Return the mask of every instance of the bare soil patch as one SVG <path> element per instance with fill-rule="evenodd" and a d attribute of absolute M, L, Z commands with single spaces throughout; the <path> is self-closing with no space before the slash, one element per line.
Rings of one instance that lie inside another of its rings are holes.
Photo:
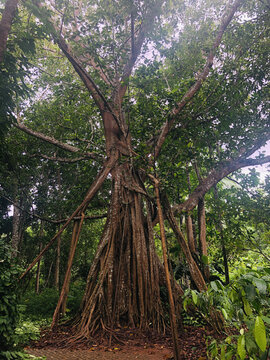
<path fill-rule="evenodd" d="M 117 359 L 122 360 L 126 359 L 151 360 L 166 360 L 173 359 L 172 341 L 169 333 L 163 335 L 152 332 L 143 332 L 138 329 L 126 328 L 122 328 L 116 329 L 109 334 L 99 334 L 93 339 L 79 342 L 73 340 L 72 331 L 66 327 L 60 327 L 53 331 L 44 330 L 39 341 L 31 344 L 26 350 L 31 354 L 38 356 L 46 356 L 48 360 L 71 360 L 75 359 L 80 360 L 104 360 Z M 210 336 L 215 336 L 214 331 L 204 327 L 199 327 L 185 326 L 184 332 L 180 335 L 179 340 L 181 352 L 181 358 L 184 360 L 207 360 L 206 349 L 206 339 Z"/>

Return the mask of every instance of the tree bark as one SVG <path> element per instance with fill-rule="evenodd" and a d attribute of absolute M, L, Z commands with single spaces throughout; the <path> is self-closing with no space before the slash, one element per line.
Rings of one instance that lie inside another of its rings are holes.
<path fill-rule="evenodd" d="M 112 198 L 107 220 L 101 240 L 88 275 L 86 289 L 82 304 L 82 310 L 74 324 L 77 334 L 76 339 L 87 338 L 100 330 L 109 334 L 109 330 L 122 325 L 134 326 L 144 329 L 152 328 L 163 332 L 165 324 L 165 310 L 160 297 L 160 286 L 166 286 L 166 279 L 163 271 L 159 270 L 161 265 L 155 251 L 152 223 L 152 217 L 145 189 L 138 173 L 128 161 L 115 167 L 113 173 L 113 179 Z M 181 316 L 178 312 L 176 316 Z"/>
<path fill-rule="evenodd" d="M 51 328 L 54 328 L 58 323 L 59 319 L 61 315 L 64 316 L 66 311 L 67 298 L 69 290 L 70 281 L 71 275 L 71 270 L 75 254 L 76 248 L 79 238 L 80 233 L 84 219 L 84 213 L 82 213 L 81 220 L 79 221 L 75 221 L 74 223 L 72 236 L 68 261 L 67 268 L 64 281 L 59 299 L 56 308 L 54 312 Z"/>
<path fill-rule="evenodd" d="M 192 256 L 191 252 L 187 243 L 179 227 L 171 209 L 168 200 L 164 195 L 162 199 L 162 200 L 165 211 L 166 216 L 169 222 L 171 227 L 175 234 L 179 244 L 186 258 L 189 268 L 191 276 L 197 288 L 200 292 L 205 291 L 207 288 L 204 278 L 201 272 Z"/>
<path fill-rule="evenodd" d="M 186 225 L 187 235 L 188 243 L 191 253 L 194 254 L 196 253 L 196 249 L 194 236 L 193 227 L 192 219 L 191 215 L 187 215 L 186 218 Z"/>
<path fill-rule="evenodd" d="M 35 289 L 35 293 L 38 294 L 39 294 L 40 288 L 40 267 L 41 263 L 40 265 L 41 260 L 39 260 L 37 264 L 36 276 Z M 42 249 L 42 242 L 40 242 L 39 247 L 39 251 L 43 250 Z"/>
<path fill-rule="evenodd" d="M 198 214 L 199 234 L 199 241 L 201 253 L 202 261 L 202 265 L 205 278 L 208 282 L 210 275 L 208 261 L 208 256 L 206 236 L 206 225 L 205 212 L 204 199 L 200 199 L 199 201 L 198 208 Z M 207 264 L 206 262 L 207 259 Z"/>
<path fill-rule="evenodd" d="M 41 258 L 44 254 L 67 227 L 70 223 L 82 210 L 86 208 L 96 193 L 100 188 L 105 180 L 112 169 L 118 157 L 118 152 L 112 151 L 111 156 L 104 164 L 102 169 L 97 176 L 95 180 L 88 191 L 83 201 L 72 214 L 54 237 L 50 241 L 39 254 L 20 277 L 22 280 L 25 276 Z"/>
<path fill-rule="evenodd" d="M 12 249 L 12 255 L 13 257 L 17 257 L 18 253 L 18 249 L 20 240 L 20 217 L 21 215 L 19 207 L 19 202 L 17 199 L 13 205 L 13 209 L 12 228 L 12 237 L 11 241 Z"/>
<path fill-rule="evenodd" d="M 227 251 L 226 249 L 224 235 L 222 221 L 220 203 L 217 187 L 215 185 L 214 190 L 214 194 L 216 199 L 217 205 L 217 215 L 216 226 L 219 232 L 220 236 L 221 243 L 222 249 L 223 260 L 225 276 L 225 283 L 228 285 L 230 281 L 229 273 L 229 269 L 227 255 Z"/>
<path fill-rule="evenodd" d="M 56 254 L 55 271 L 55 279 L 54 284 L 55 288 L 59 291 L 59 282 L 60 270 L 60 266 L 61 248 L 61 235 L 59 235 L 57 239 L 57 250 Z"/>
<path fill-rule="evenodd" d="M 163 254 L 164 267 L 165 271 L 167 287 L 168 291 L 170 308 L 170 314 L 171 326 L 173 342 L 174 357 L 176 360 L 180 360 L 181 358 L 179 343 L 178 334 L 177 324 L 177 320 L 174 301 L 169 270 L 168 263 L 167 254 L 167 250 L 165 232 L 164 222 L 162 210 L 160 200 L 158 183 L 157 179 L 151 177 L 154 182 L 157 205 L 159 221 L 162 246 Z"/>
<path fill-rule="evenodd" d="M 18 4 L 18 0 L 7 0 L 5 6 L 0 23 L 0 63 L 3 61 L 4 55 L 6 48 L 8 36 L 11 28 L 12 22 L 15 16 Z"/>

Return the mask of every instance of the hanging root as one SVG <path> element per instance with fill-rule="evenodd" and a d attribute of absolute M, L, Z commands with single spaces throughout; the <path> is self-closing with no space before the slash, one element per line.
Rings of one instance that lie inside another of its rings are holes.
<path fill-rule="evenodd" d="M 162 266 L 156 254 L 154 240 L 149 200 L 144 198 L 145 191 L 142 187 L 142 183 L 133 171 L 125 171 L 120 165 L 114 176 L 114 182 L 111 205 L 106 224 L 97 252 L 88 275 L 85 294 L 82 302 L 81 311 L 74 324 L 76 330 L 75 339 L 79 341 L 83 339 L 88 339 L 98 333 L 111 339 L 119 337 L 112 329 L 124 327 L 138 328 L 142 331 L 152 329 L 163 333 L 165 329 L 167 316 L 160 297 L 160 285 L 165 286 L 165 279 L 160 270 Z M 130 189 L 140 189 L 139 193 Z"/>

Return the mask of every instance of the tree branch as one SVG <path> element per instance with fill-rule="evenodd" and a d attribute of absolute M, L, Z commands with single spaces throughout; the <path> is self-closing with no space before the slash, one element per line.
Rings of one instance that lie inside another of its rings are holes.
<path fill-rule="evenodd" d="M 215 185 L 221 180 L 227 176 L 231 173 L 244 167 L 250 166 L 261 165 L 270 162 L 270 155 L 263 158 L 251 159 L 237 158 L 239 159 L 231 159 L 224 162 L 216 169 L 212 170 L 206 178 L 202 179 L 201 184 L 194 190 L 190 196 L 186 201 L 179 205 L 174 206 L 174 211 L 180 212 L 185 211 L 191 211 L 194 207 L 198 205 L 199 200 L 204 197 L 205 194 Z"/>
<path fill-rule="evenodd" d="M 81 149 L 78 148 L 68 144 L 63 143 L 56 139 L 52 137 L 36 131 L 26 127 L 23 123 L 19 122 L 13 125 L 15 126 L 15 127 L 32 136 L 38 138 L 55 146 L 64 150 L 74 153 L 80 153 Z M 101 160 L 100 156 L 94 153 L 92 153 L 86 152 L 88 153 L 84 153 L 84 158 L 91 158 L 95 160 Z"/>
<path fill-rule="evenodd" d="M 55 220 L 41 216 L 33 212 L 28 211 L 22 207 L 17 204 L 16 201 L 13 200 L 6 196 L 2 194 L 0 194 L 0 197 L 4 198 L 6 200 L 10 203 L 14 205 L 23 212 L 27 214 L 31 217 L 36 218 L 40 220 L 54 224 L 59 224 L 67 222 L 68 219 L 63 219 Z M 107 213 L 103 213 L 105 214 L 95 215 L 89 215 L 85 216 L 85 219 L 93 220 L 100 219 L 107 217 Z M 79 220 L 82 218 L 79 216 L 77 216 L 72 219 L 74 220 Z"/>
<path fill-rule="evenodd" d="M 106 111 L 111 113 L 118 127 L 120 132 L 123 133 L 123 129 L 120 125 L 118 118 L 114 111 L 94 81 L 86 71 L 83 67 L 79 60 L 73 55 L 71 49 L 63 37 L 60 33 L 58 28 L 54 23 L 52 19 L 48 20 L 48 21 L 54 30 L 53 36 L 55 41 L 64 54 L 71 64 L 76 72 L 79 76 L 85 85 L 87 89 L 93 98 L 101 113 L 102 116 Z M 43 6 L 39 1 L 35 0 L 34 2 L 38 9 L 42 9 Z"/>
<path fill-rule="evenodd" d="M 211 49 L 209 53 L 203 70 L 200 74 L 197 80 L 193 86 L 189 89 L 178 103 L 170 113 L 167 120 L 161 129 L 155 148 L 153 153 L 155 157 L 158 157 L 164 142 L 170 130 L 171 130 L 175 123 L 177 116 L 183 109 L 186 105 L 195 95 L 201 87 L 203 83 L 206 79 L 212 67 L 216 50 L 217 50 L 221 42 L 224 33 L 231 21 L 235 13 L 240 6 L 244 0 L 236 0 L 234 4 L 231 6 L 230 10 L 223 15 L 219 29 L 216 37 L 214 41 Z"/>
<path fill-rule="evenodd" d="M 43 249 L 40 253 L 35 259 L 28 267 L 24 273 L 20 277 L 20 279 L 24 278 L 25 276 L 41 258 L 54 242 L 62 233 L 73 219 L 80 214 L 85 211 L 90 202 L 102 185 L 110 172 L 114 166 L 119 156 L 118 152 L 112 152 L 110 158 L 105 162 L 103 167 L 92 184 L 85 197 L 81 204 L 77 208 L 57 233 Z"/>
<path fill-rule="evenodd" d="M 112 86 L 112 83 L 108 75 L 103 68 L 98 59 L 98 65 L 94 59 L 94 57 L 89 54 L 89 47 L 85 46 L 85 44 L 81 43 L 80 44 L 85 50 L 85 54 L 78 57 L 81 61 L 85 59 L 88 61 L 93 68 L 95 70 L 98 72 L 102 80 L 108 85 Z M 78 6 L 80 7 L 74 8 L 74 26 L 72 23 L 73 32 L 75 33 L 79 33 L 78 20 L 78 15 L 81 10 L 81 6 Z M 75 42 L 80 40 L 80 37 L 77 35 L 74 39 Z"/>
<path fill-rule="evenodd" d="M 134 13 L 131 14 L 131 51 L 130 56 L 124 68 L 123 73 L 120 80 L 118 88 L 113 97 L 115 102 L 118 102 L 120 105 L 124 96 L 126 92 L 128 84 L 127 85 L 127 80 L 131 74 L 137 59 L 141 52 L 141 49 L 146 37 L 147 33 L 151 27 L 155 18 L 157 14 L 157 5 L 153 5 L 149 10 L 148 14 L 145 15 L 146 20 L 141 25 L 136 38 L 135 35 L 136 32 L 134 28 Z"/>
<path fill-rule="evenodd" d="M 120 133 L 124 134 L 125 132 L 119 121 L 118 117 L 115 113 L 113 108 L 110 105 L 101 92 L 98 87 L 93 80 L 85 70 L 79 62 L 72 54 L 70 49 L 63 37 L 60 37 L 55 39 L 59 47 L 63 52 L 72 65 L 79 76 L 92 96 L 102 115 L 107 111 L 107 112 L 111 113 L 113 118 L 117 125 L 119 129 Z M 103 120 L 104 122 L 104 116 L 102 116 Z"/>
<path fill-rule="evenodd" d="M 73 163 L 78 162 L 84 160 L 89 160 L 89 157 L 85 156 L 78 157 L 74 158 L 64 158 L 53 156 L 48 156 L 44 154 L 34 154 L 32 155 L 27 155 L 30 157 L 39 157 L 48 160 L 58 162 L 69 163 Z"/>

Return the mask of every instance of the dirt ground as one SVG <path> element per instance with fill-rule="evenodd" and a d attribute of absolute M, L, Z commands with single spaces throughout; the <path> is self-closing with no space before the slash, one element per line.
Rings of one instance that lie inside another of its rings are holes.
<path fill-rule="evenodd" d="M 53 332 L 45 330 L 42 333 L 41 339 L 25 349 L 29 354 L 41 357 L 46 357 L 47 360 L 127 360 L 131 359 L 146 360 L 168 360 L 173 359 L 172 341 L 169 333 L 162 335 L 151 333 L 142 333 L 137 329 L 126 328 L 116 330 L 116 331 L 109 347 L 108 340 L 100 336 L 95 340 L 87 342 L 84 341 L 79 343 L 71 341 L 72 334 L 69 328 L 60 328 Z M 206 349 L 206 342 L 208 337 L 214 335 L 213 331 L 203 327 L 198 327 L 186 326 L 179 336 L 180 354 L 181 360 L 207 360 Z"/>
<path fill-rule="evenodd" d="M 46 360 L 113 360 L 131 360 L 135 359 L 142 360 L 167 360 L 172 358 L 172 352 L 171 350 L 158 347 L 152 348 L 144 348 L 136 347 L 138 348 L 120 349 L 121 348 L 114 349 L 114 348 L 107 350 L 92 350 L 91 348 L 87 350 L 73 350 L 73 351 L 54 348 L 40 349 L 27 349 L 27 352 L 32 355 L 39 356 L 37 357 L 46 356 Z"/>
<path fill-rule="evenodd" d="M 170 334 L 163 335 L 163 336 L 151 333 L 143 334 L 136 329 L 119 329 L 114 340 L 108 346 L 108 340 L 98 337 L 96 341 L 88 342 L 73 343 L 70 339 L 71 333 L 66 329 L 59 329 L 54 332 L 43 331 L 41 339 L 25 349 L 29 354 L 41 357 L 46 357 L 47 360 L 129 360 L 135 359 L 142 360 L 168 360 L 173 359 L 173 355 L 172 344 Z M 181 360 L 207 360 L 206 349 L 206 345 L 207 337 L 214 335 L 211 330 L 203 327 L 197 327 L 187 326 L 179 336 L 180 354 Z"/>

